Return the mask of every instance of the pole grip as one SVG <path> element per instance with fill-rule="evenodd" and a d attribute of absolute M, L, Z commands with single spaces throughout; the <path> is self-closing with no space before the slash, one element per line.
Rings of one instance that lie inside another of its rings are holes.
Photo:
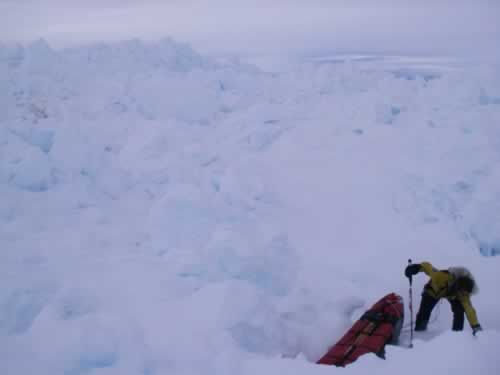
<path fill-rule="evenodd" d="M 412 284 L 412 276 L 409 276 L 409 282 L 411 286 Z M 408 265 L 411 265 L 412 264 L 412 260 L 410 259 L 408 259 Z"/>

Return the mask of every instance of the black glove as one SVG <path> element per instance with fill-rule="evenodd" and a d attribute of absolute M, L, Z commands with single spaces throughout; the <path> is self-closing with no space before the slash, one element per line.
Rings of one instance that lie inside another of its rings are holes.
<path fill-rule="evenodd" d="M 478 324 L 473 326 L 472 325 L 473 335 L 476 336 L 477 332 L 482 331 L 482 329 L 481 325 Z"/>
<path fill-rule="evenodd" d="M 408 265 L 405 270 L 405 276 L 409 278 L 414 275 L 420 272 L 421 270 L 421 265 L 419 264 L 410 264 L 412 265 Z"/>

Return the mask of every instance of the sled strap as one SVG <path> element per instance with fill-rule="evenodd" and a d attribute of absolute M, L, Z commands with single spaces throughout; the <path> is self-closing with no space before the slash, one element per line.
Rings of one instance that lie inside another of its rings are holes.
<path fill-rule="evenodd" d="M 400 318 L 386 313 L 375 311 L 373 311 L 369 310 L 362 315 L 361 320 L 365 320 L 371 322 L 380 324 L 381 323 L 389 323 L 394 325 L 399 319 Z"/>
<path fill-rule="evenodd" d="M 356 338 L 353 343 L 354 344 L 349 345 L 345 351 L 344 352 L 342 357 L 341 364 L 343 366 L 345 362 L 349 357 L 363 342 L 367 337 L 371 336 L 376 329 L 378 325 L 373 322 L 369 322 L 363 329 L 363 330 L 357 333 Z"/>

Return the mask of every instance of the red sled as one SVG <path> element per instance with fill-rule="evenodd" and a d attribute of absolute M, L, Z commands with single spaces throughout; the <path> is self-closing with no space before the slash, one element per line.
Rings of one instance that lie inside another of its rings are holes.
<path fill-rule="evenodd" d="M 362 355 L 369 353 L 374 353 L 380 357 L 385 359 L 385 345 L 397 343 L 404 319 L 404 307 L 402 297 L 394 293 L 391 293 L 382 298 L 369 309 L 363 315 L 349 330 L 316 364 L 333 365 L 343 367 L 355 361 Z"/>

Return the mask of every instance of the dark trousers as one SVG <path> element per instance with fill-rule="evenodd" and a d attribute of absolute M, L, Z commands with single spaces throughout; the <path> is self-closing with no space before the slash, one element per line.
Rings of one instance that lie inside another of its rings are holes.
<path fill-rule="evenodd" d="M 431 313 L 433 309 L 436 305 L 439 300 L 434 298 L 423 292 L 420 307 L 416 317 L 415 331 L 422 331 L 426 330 L 430 317 Z M 458 300 L 454 299 L 455 300 L 449 300 L 453 314 L 453 322 L 452 329 L 455 331 L 459 331 L 463 330 L 464 324 L 464 316 L 465 312 L 462 305 Z"/>

